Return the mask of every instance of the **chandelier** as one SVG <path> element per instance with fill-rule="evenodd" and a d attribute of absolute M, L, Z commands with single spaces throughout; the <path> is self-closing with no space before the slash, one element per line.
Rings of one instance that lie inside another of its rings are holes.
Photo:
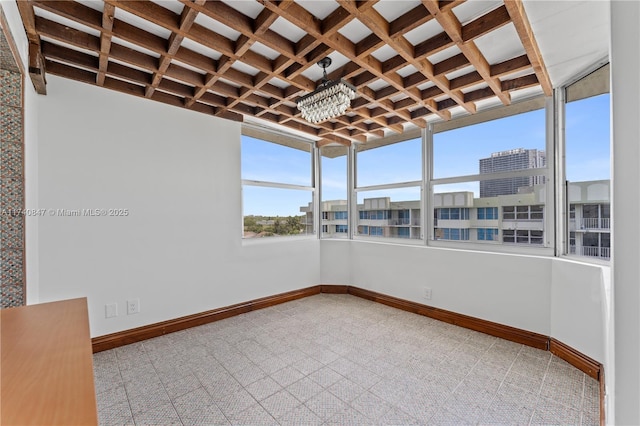
<path fill-rule="evenodd" d="M 317 124 L 344 114 L 350 106 L 350 101 L 355 98 L 356 92 L 355 87 L 342 79 L 332 81 L 328 79 L 327 75 L 326 68 L 331 65 L 331 58 L 325 57 L 316 64 L 323 68 L 323 80 L 313 92 L 299 98 L 297 102 L 297 107 L 301 112 L 303 118 L 313 124 Z"/>

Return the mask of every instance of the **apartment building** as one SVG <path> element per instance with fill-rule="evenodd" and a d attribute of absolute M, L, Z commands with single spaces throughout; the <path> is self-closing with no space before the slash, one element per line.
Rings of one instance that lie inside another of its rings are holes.
<path fill-rule="evenodd" d="M 479 160 L 479 174 L 486 174 L 528 169 L 541 168 L 546 165 L 546 155 L 543 150 L 518 148 L 493 153 L 488 157 Z M 544 184 L 544 176 L 531 176 L 527 177 L 509 177 L 480 181 L 480 198 L 493 197 L 501 195 L 516 194 L 521 187 L 530 186 L 537 184 Z"/>
<path fill-rule="evenodd" d="M 433 232 L 428 238 L 435 240 L 462 241 L 487 244 L 521 245 L 542 246 L 545 240 L 545 216 L 544 185 L 520 188 L 520 193 L 500 196 L 474 198 L 474 192 L 465 191 L 434 194 Z M 610 201 L 608 180 L 573 182 L 569 184 L 569 250 L 571 254 L 606 259 L 610 258 Z M 373 198 L 365 198 L 363 203 L 358 205 L 357 236 L 392 238 L 423 239 L 420 200 L 393 201 L 388 197 Z M 347 238 L 349 224 L 346 200 L 331 200 L 322 203 L 321 235 L 326 238 Z M 312 203 L 299 209 L 305 213 L 307 232 L 313 231 Z"/>

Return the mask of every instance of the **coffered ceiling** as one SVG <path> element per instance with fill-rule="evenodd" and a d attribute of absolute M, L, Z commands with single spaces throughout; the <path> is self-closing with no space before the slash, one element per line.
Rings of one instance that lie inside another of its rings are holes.
<path fill-rule="evenodd" d="M 576 69 L 606 53 L 606 41 L 589 47 L 591 59 L 581 53 L 580 33 L 590 20 L 602 24 L 601 18 L 593 15 L 602 2 L 525 2 L 518 0 L 372 0 L 364 1 L 342 0 L 301 1 L 251 0 L 206 1 L 202 0 L 167 0 L 157 1 L 83 0 L 75 1 L 19 0 L 18 5 L 30 43 L 29 71 L 38 93 L 46 94 L 46 75 L 55 75 L 228 119 L 255 122 L 300 134 L 323 145 L 363 142 L 467 114 L 498 105 L 508 105 L 520 99 L 542 94 L 549 95 L 557 82 L 549 72 L 562 63 Z M 322 69 L 315 64 L 326 55 L 332 59 L 329 79 L 343 78 L 356 86 L 358 95 L 345 115 L 315 126 L 304 121 L 296 107 L 295 99 L 314 90 L 322 78 Z M 540 48 L 537 33 L 549 38 L 555 24 L 557 34 L 577 33 L 575 42 L 559 41 L 559 48 L 544 38 L 549 55 Z M 583 14 L 579 27 L 566 28 L 566 19 Z M 568 72 L 566 65 L 554 71 L 560 80 Z M 553 24 L 563 14 L 565 21 Z"/>

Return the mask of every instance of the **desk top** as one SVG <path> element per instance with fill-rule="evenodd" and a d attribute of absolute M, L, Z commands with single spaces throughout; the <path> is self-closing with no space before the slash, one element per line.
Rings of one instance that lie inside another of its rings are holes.
<path fill-rule="evenodd" d="M 0 420 L 1 425 L 97 425 L 97 414 L 93 370 L 93 362 L 86 298 L 81 298 L 0 310 L 0 320 L 1 338 L 0 343 L 1 359 L 0 370 L 1 381 L 0 399 L 1 403 Z"/>

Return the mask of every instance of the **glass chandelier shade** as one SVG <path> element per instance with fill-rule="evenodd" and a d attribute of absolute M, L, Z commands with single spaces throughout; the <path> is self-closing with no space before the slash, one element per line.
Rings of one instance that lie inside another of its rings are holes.
<path fill-rule="evenodd" d="M 318 62 L 319 66 L 323 67 L 324 71 L 324 77 L 322 83 L 312 92 L 298 99 L 297 106 L 301 113 L 302 117 L 310 123 L 317 124 L 339 116 L 344 114 L 350 106 L 350 101 L 355 98 L 356 94 L 355 87 L 343 80 L 328 81 L 326 69 L 331 63 L 331 59 L 327 57 Z"/>

